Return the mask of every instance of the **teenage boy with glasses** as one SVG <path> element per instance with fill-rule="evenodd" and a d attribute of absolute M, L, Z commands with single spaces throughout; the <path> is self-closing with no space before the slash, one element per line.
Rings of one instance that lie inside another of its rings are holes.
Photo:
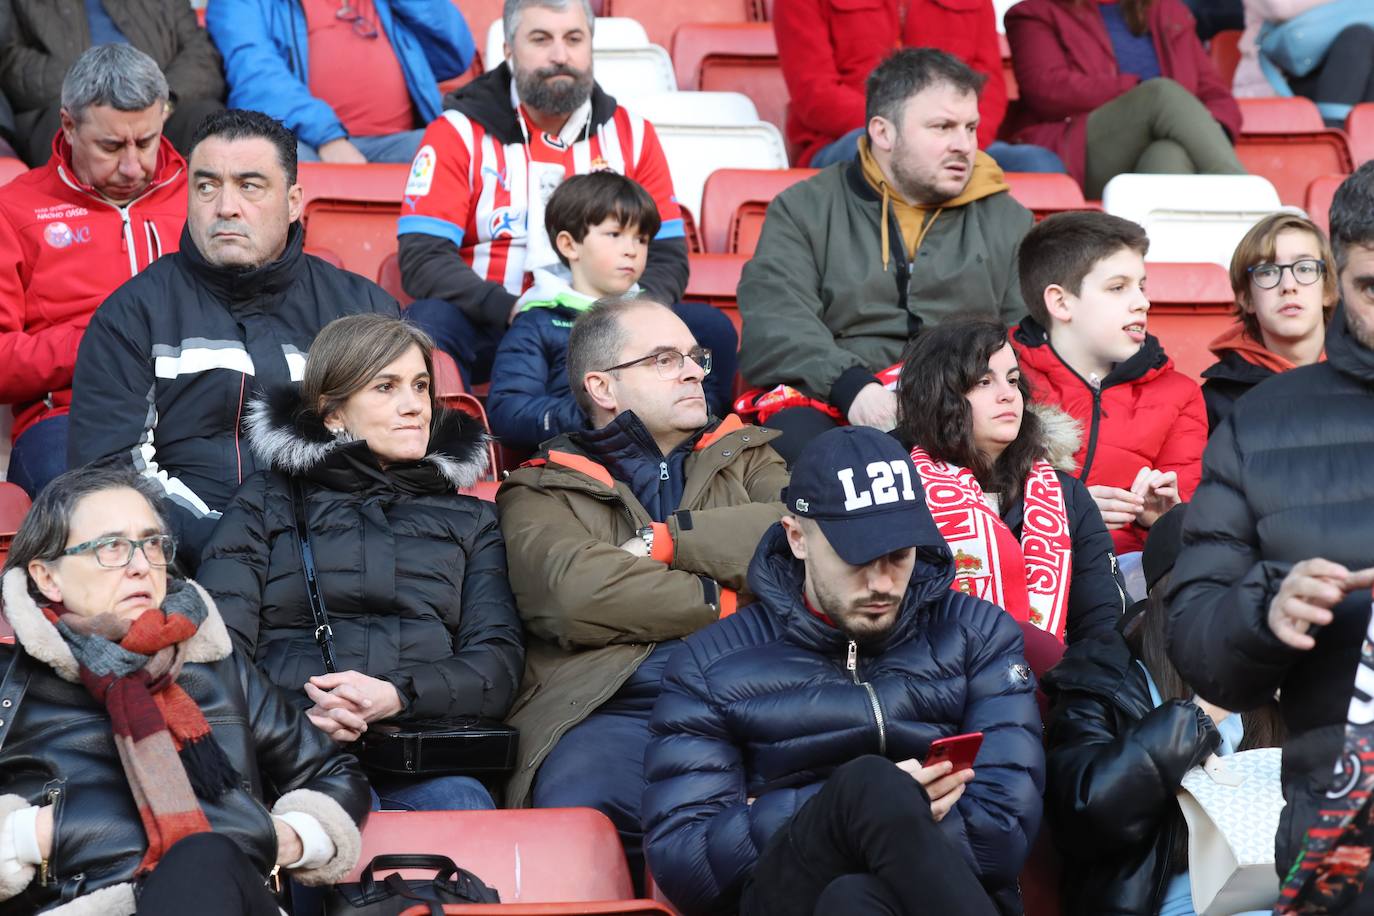
<path fill-rule="evenodd" d="M 701 385 L 712 361 L 673 310 L 647 298 L 601 300 L 576 320 L 567 346 L 568 381 L 592 428 L 553 438 L 507 479 L 497 497 L 513 589 L 527 630 L 527 671 L 510 722 L 521 730 L 520 760 L 507 792 L 508 804 L 544 807 L 590 806 L 605 812 L 619 828 L 637 882 L 642 872 L 640 809 L 649 720 L 663 668 L 682 638 L 732 612 L 758 541 L 783 514 L 779 496 L 788 479 L 782 460 L 767 443 L 778 433 L 709 416 Z"/>

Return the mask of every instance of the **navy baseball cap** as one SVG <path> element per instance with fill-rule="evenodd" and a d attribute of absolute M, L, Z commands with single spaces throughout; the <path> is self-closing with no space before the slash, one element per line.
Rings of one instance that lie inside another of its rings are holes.
<path fill-rule="evenodd" d="M 862 566 L 893 552 L 916 546 L 928 537 L 933 526 L 919 478 L 907 453 L 892 436 L 868 427 L 847 426 L 827 431 L 808 444 L 792 467 L 789 484 L 781 495 L 787 512 L 815 521 L 836 553 L 849 565 Z"/>

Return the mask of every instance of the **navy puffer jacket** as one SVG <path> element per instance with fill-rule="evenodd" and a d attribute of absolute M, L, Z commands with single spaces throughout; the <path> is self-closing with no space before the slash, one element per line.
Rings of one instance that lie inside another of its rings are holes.
<path fill-rule="evenodd" d="M 780 523 L 768 531 L 754 556 L 747 581 L 758 602 L 688 638 L 669 664 L 652 719 L 643 810 L 648 860 L 656 881 L 685 914 L 732 911 L 764 845 L 841 764 L 865 754 L 880 754 L 894 761 L 924 757 L 933 739 L 981 730 L 986 736 L 975 764 L 976 777 L 941 825 L 1005 912 L 1020 912 L 1015 880 L 1040 824 L 1044 768 L 1034 678 L 1024 660 L 1021 630 L 1008 614 L 988 602 L 950 590 L 953 560 L 931 521 L 929 548 L 921 548 L 902 612 L 886 643 L 871 652 L 859 651 L 854 677 L 845 669 L 849 643 L 841 632 L 808 611 L 802 602 L 803 567 L 792 555 Z M 870 684 L 883 714 L 880 722 L 860 681 Z"/>

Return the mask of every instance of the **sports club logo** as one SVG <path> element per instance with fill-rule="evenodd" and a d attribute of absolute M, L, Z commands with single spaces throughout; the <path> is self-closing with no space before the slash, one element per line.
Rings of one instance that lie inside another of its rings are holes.
<path fill-rule="evenodd" d="M 567 144 L 562 138 L 547 132 L 541 132 L 541 140 L 548 146 L 554 149 L 563 150 L 567 150 Z"/>
<path fill-rule="evenodd" d="M 44 229 L 44 239 L 52 247 L 56 249 L 63 249 L 75 244 L 90 242 L 91 232 L 90 227 L 81 227 L 74 230 L 65 223 L 60 221 L 55 221 L 48 224 Z"/>
<path fill-rule="evenodd" d="M 524 215 L 509 207 L 501 207 L 492 212 L 488 222 L 489 234 L 490 239 L 506 239 L 515 237 Z"/>
<path fill-rule="evenodd" d="M 427 195 L 431 189 L 437 164 L 437 156 L 433 146 L 427 144 L 421 147 L 413 160 L 404 193 L 407 196 L 421 197 Z"/>

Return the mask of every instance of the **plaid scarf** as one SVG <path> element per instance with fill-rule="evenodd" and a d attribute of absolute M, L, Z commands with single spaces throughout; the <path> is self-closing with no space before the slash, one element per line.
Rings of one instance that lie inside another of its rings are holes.
<path fill-rule="evenodd" d="M 150 609 L 131 622 L 106 614 L 87 618 L 71 613 L 59 604 L 42 609 L 64 639 L 79 665 L 81 681 L 92 696 L 105 707 L 110 718 L 115 744 L 147 837 L 147 851 L 137 871 L 140 875 L 154 868 L 165 851 L 183 837 L 212 829 L 196 797 L 214 800 L 237 784 L 237 775 L 215 739 L 197 703 L 176 683 L 184 660 L 186 640 L 195 634 L 206 616 L 206 608 L 190 589 L 169 594 L 167 604 L 179 605 L 171 610 Z"/>

